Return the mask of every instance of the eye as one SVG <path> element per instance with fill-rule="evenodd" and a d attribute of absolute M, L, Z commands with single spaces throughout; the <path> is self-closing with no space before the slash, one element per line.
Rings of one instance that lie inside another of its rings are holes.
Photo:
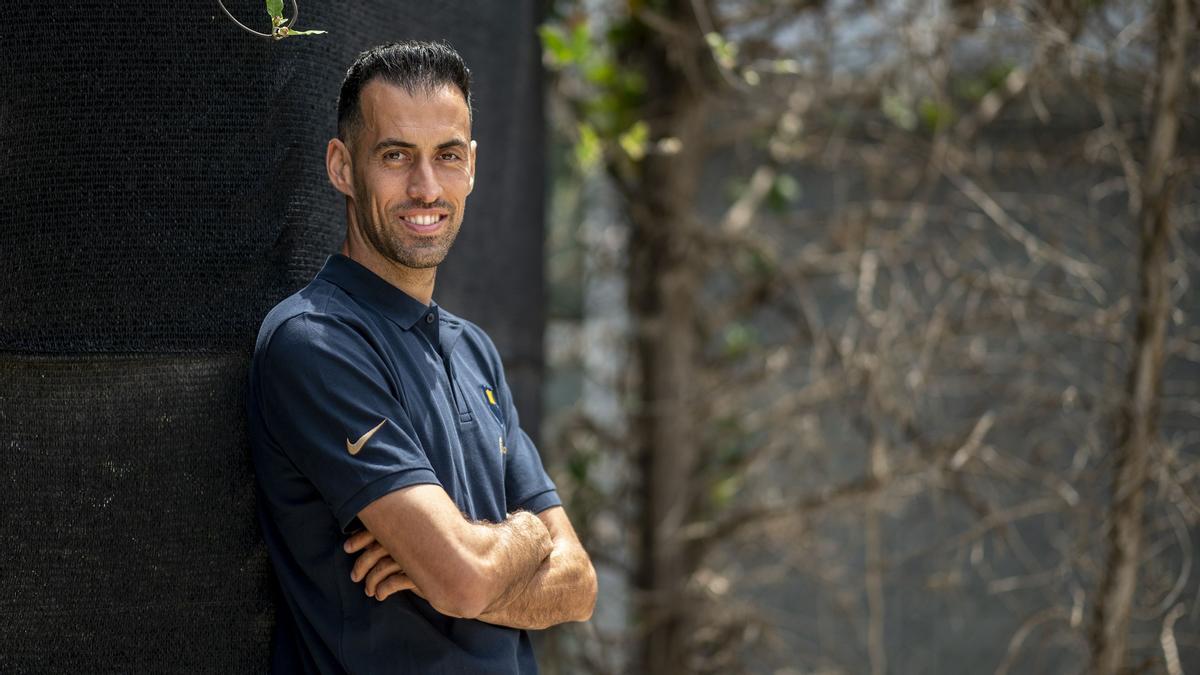
<path fill-rule="evenodd" d="M 385 153 L 383 157 L 386 161 L 403 161 L 406 157 L 402 151 L 394 150 Z"/>
<path fill-rule="evenodd" d="M 439 158 L 446 161 L 455 161 L 460 159 L 459 153 L 452 151 L 448 151 L 442 153 Z"/>

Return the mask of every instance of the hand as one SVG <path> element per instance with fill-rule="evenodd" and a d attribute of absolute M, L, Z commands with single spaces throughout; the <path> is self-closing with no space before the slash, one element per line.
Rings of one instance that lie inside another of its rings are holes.
<path fill-rule="evenodd" d="M 420 594 L 415 584 L 403 571 L 400 567 L 369 531 L 363 530 L 351 536 L 344 544 L 344 550 L 351 554 L 361 552 L 351 572 L 351 579 L 355 582 L 365 582 L 365 593 L 381 602 L 392 594 L 405 590 L 412 590 Z"/>

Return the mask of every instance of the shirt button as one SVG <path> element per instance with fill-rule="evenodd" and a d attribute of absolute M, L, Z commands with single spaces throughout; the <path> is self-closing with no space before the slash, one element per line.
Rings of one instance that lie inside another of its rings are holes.
<path fill-rule="evenodd" d="M 433 313 L 430 313 L 426 315 L 426 323 L 431 324 L 435 321 L 435 317 Z"/>

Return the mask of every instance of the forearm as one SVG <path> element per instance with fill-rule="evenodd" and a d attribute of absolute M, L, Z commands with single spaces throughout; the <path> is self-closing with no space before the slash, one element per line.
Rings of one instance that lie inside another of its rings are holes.
<path fill-rule="evenodd" d="M 522 593 L 541 570 L 553 552 L 553 543 L 545 526 L 535 515 L 527 512 L 516 512 L 500 524 L 480 526 L 487 529 L 477 541 L 477 567 L 482 590 L 478 606 L 481 612 L 490 607 L 506 605 Z"/>
<path fill-rule="evenodd" d="M 448 615 L 473 618 L 526 587 L 554 546 L 550 532 L 537 515 L 518 511 L 499 524 L 469 522 L 439 485 L 417 485 L 383 496 L 359 512 L 368 534 L 347 543 L 347 552 L 359 550 L 377 540 L 378 545 L 356 565 L 355 580 L 359 580 L 385 554 L 389 556 L 435 608 Z"/>
<path fill-rule="evenodd" d="M 583 549 L 571 540 L 555 540 L 555 548 L 520 592 L 501 599 L 479 616 L 480 620 L 495 624 L 524 629 L 542 629 L 565 622 L 587 620 L 591 617 L 596 595 L 596 577 L 591 563 Z"/>

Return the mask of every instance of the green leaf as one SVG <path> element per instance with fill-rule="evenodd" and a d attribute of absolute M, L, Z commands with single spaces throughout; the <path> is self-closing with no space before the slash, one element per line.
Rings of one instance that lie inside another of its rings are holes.
<path fill-rule="evenodd" d="M 266 0 L 266 8 L 270 16 L 276 18 L 282 18 L 283 8 L 283 0 Z"/>
<path fill-rule="evenodd" d="M 649 134 L 649 129 L 647 124 L 643 121 L 639 121 L 635 123 L 625 132 L 620 135 L 618 139 L 618 143 L 628 156 L 635 161 L 639 161 L 644 158 Z"/>
<path fill-rule="evenodd" d="M 737 358 L 742 356 L 758 345 L 758 340 L 754 330 L 745 324 L 734 322 L 726 328 L 723 338 L 723 351 L 725 356 L 729 358 Z"/>
<path fill-rule="evenodd" d="M 897 126 L 910 131 L 917 127 L 917 115 L 912 111 L 912 99 L 906 92 L 898 91 L 894 92 L 885 90 L 881 99 L 881 107 L 883 114 Z"/>
<path fill-rule="evenodd" d="M 584 69 L 584 75 L 587 80 L 598 85 L 611 85 L 616 79 L 617 72 L 615 66 L 610 62 L 599 60 L 595 60 Z"/>
<path fill-rule="evenodd" d="M 961 78 L 954 86 L 954 92 L 958 97 L 975 102 L 980 100 L 991 91 L 1002 86 L 1007 78 L 1014 68 L 1013 64 L 1006 62 L 1001 62 L 991 65 L 981 71 Z"/>
<path fill-rule="evenodd" d="M 585 22 L 579 22 L 572 28 L 570 42 L 570 48 L 576 61 L 582 63 L 586 61 L 593 52 L 593 44 L 591 39 L 589 25 Z"/>
<path fill-rule="evenodd" d="M 919 111 L 921 120 L 925 127 L 932 131 L 937 131 L 947 127 L 954 122 L 956 115 L 954 109 L 929 97 L 925 97 L 920 100 Z"/>
<path fill-rule="evenodd" d="M 984 76 L 987 82 L 988 89 L 994 89 L 1002 85 L 1015 66 L 1011 63 L 1003 62 L 990 66 L 987 70 Z"/>
<path fill-rule="evenodd" d="M 800 198 L 800 187 L 795 178 L 787 174 L 781 174 L 776 177 L 767 196 L 768 206 L 775 212 L 786 212 L 792 204 Z"/>
<path fill-rule="evenodd" d="M 289 29 L 288 34 L 289 36 L 302 35 L 307 35 L 326 34 L 327 32 L 323 30 L 293 30 Z"/>
<path fill-rule="evenodd" d="M 552 65 L 560 67 L 570 64 L 573 59 L 573 55 L 568 45 L 565 32 L 561 26 L 552 24 L 543 24 L 538 30 L 543 46 L 544 51 Z"/>
<path fill-rule="evenodd" d="M 732 69 L 736 64 L 738 50 L 737 45 L 726 40 L 721 34 L 714 32 L 705 33 L 705 38 L 706 42 L 712 51 L 717 62 L 725 69 Z"/>
<path fill-rule="evenodd" d="M 741 477 L 735 474 L 719 478 L 714 484 L 711 489 L 711 499 L 715 506 L 720 507 L 726 507 L 738 493 L 741 487 Z"/>
<path fill-rule="evenodd" d="M 588 171 L 595 167 L 600 161 L 602 152 L 599 138 L 594 128 L 590 124 L 583 123 L 578 126 L 579 138 L 575 146 L 575 159 L 581 170 Z"/>

